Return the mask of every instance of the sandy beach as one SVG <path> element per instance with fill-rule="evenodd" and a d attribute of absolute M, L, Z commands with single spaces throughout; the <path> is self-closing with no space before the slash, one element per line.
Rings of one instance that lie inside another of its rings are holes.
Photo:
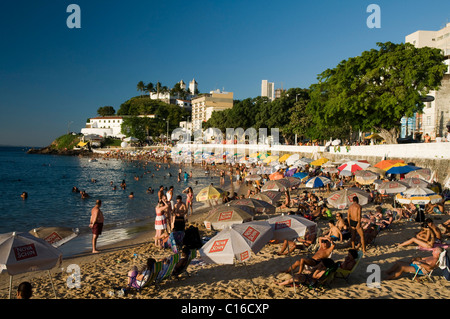
<path fill-rule="evenodd" d="M 64 259 L 61 266 L 52 270 L 51 275 L 58 299 L 445 299 L 450 298 L 450 283 L 440 275 L 440 270 L 436 270 L 432 277 L 434 281 L 411 281 L 412 275 L 407 275 L 395 280 L 381 282 L 381 286 L 377 288 L 369 287 L 366 282 L 370 274 L 367 270 L 369 265 L 374 264 L 379 266 L 382 272 L 388 269 L 395 261 L 428 256 L 431 252 L 418 249 L 414 246 L 400 248 L 395 245 L 412 237 L 421 228 L 419 223 L 403 219 L 393 223 L 389 228 L 379 233 L 374 244 L 369 245 L 367 251 L 356 270 L 350 277 L 348 283 L 344 280 L 337 278 L 331 282 L 331 288 L 316 292 L 306 288 L 280 287 L 274 282 L 289 278 L 289 275 L 280 273 L 301 257 L 307 254 L 296 249 L 292 255 L 280 256 L 276 254 L 281 244 L 268 244 L 245 264 L 223 265 L 202 263 L 199 259 L 194 259 L 188 269 L 190 276 L 184 276 L 179 280 L 170 279 L 163 282 L 158 290 L 153 286 L 148 287 L 139 292 L 132 291 L 124 296 L 118 296 L 116 288 L 125 287 L 129 269 L 134 265 L 143 265 L 148 257 L 158 259 L 170 255 L 172 251 L 156 248 L 153 243 L 154 231 L 149 231 L 129 240 L 104 247 L 100 247 L 101 253 L 97 254 L 87 253 Z M 13 299 L 20 281 L 29 280 L 34 288 L 33 299 L 54 299 L 54 294 L 47 272 L 33 272 L 13 277 Z M 214 231 L 209 231 L 204 227 L 203 222 L 208 210 L 203 208 L 195 211 L 188 224 L 197 226 L 202 236 L 212 237 Z M 79 265 L 81 279 L 81 288 L 69 288 L 67 282 L 69 265 Z M 348 246 L 338 243 L 332 255 L 333 261 L 342 261 L 347 254 Z M 0 298 L 7 299 L 9 290 L 9 275 L 1 274 Z M 437 225 L 449 219 L 449 215 L 434 215 L 429 215 Z M 376 205 L 365 205 L 362 212 L 374 211 Z M 321 229 L 327 229 L 327 220 L 319 220 L 318 224 Z M 277 209 L 277 214 L 287 211 Z M 383 204 L 384 208 L 390 208 L 389 204 Z M 450 205 L 446 204 L 445 208 L 447 212 Z M 339 210 L 333 209 L 333 215 Z"/>

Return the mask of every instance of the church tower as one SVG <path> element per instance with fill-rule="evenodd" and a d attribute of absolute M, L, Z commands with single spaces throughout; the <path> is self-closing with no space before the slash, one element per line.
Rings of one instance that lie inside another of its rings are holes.
<path fill-rule="evenodd" d="M 189 90 L 191 94 L 192 95 L 196 95 L 196 93 L 198 89 L 198 84 L 195 80 L 195 77 L 191 82 L 190 80 L 189 86 Z"/>

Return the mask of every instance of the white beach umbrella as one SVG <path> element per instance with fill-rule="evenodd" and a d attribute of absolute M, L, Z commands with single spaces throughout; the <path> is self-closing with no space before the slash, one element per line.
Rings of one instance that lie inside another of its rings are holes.
<path fill-rule="evenodd" d="M 10 275 L 10 290 L 9 295 L 11 298 L 12 278 L 15 274 L 16 275 L 33 271 L 49 270 L 60 264 L 62 260 L 62 253 L 57 249 L 43 239 L 37 238 L 28 233 L 23 233 L 9 232 L 11 233 L 0 234 L 0 268 L 2 272 L 5 271 Z M 56 293 L 53 287 L 54 292 L 56 298 Z"/>
<path fill-rule="evenodd" d="M 295 154 L 291 155 L 288 159 L 287 157 L 286 163 L 288 166 L 292 166 L 296 161 L 300 159 L 300 155 L 298 154 Z"/>
<path fill-rule="evenodd" d="M 226 205 L 222 205 L 213 209 L 211 212 L 205 219 L 205 225 L 211 225 L 214 230 L 220 230 L 230 226 L 234 224 L 238 224 L 242 223 L 247 222 L 253 219 L 254 209 L 248 206 L 236 205 L 230 206 Z"/>
<path fill-rule="evenodd" d="M 419 186 L 425 188 L 427 188 L 430 184 L 426 181 L 420 178 L 416 178 L 412 177 L 413 178 L 406 178 L 401 180 L 402 183 L 407 185 L 408 187 L 412 187 Z"/>
<path fill-rule="evenodd" d="M 272 238 L 279 241 L 286 240 L 292 240 L 297 237 L 304 236 L 308 228 L 313 230 L 318 224 L 300 216 L 294 215 L 286 215 L 282 214 L 282 215 L 274 217 L 268 219 L 268 223 L 272 226 L 274 233 Z"/>
<path fill-rule="evenodd" d="M 79 233 L 79 229 L 74 229 L 67 227 L 38 227 L 40 228 L 35 228 L 29 232 L 29 233 L 38 238 L 43 239 L 54 247 L 58 247 L 77 237 Z"/>
<path fill-rule="evenodd" d="M 250 222 L 225 228 L 201 247 L 199 252 L 203 260 L 208 263 L 225 264 L 234 264 L 234 261 L 244 262 L 250 259 L 253 253 L 255 254 L 261 250 L 273 237 L 273 232 L 272 228 L 267 221 L 259 221 L 257 222 Z"/>
<path fill-rule="evenodd" d="M 408 186 L 400 181 L 388 181 L 382 183 L 377 186 L 377 190 L 382 194 L 394 194 L 402 192 L 408 189 Z"/>
<path fill-rule="evenodd" d="M 265 201 L 253 198 L 245 198 L 243 199 L 239 199 L 230 201 L 225 205 L 232 206 L 236 206 L 234 205 L 242 206 L 246 206 L 250 207 L 254 209 L 256 213 L 275 213 L 276 209 L 277 208 L 273 205 Z"/>
<path fill-rule="evenodd" d="M 339 209 L 343 209 L 349 206 L 353 203 L 353 197 L 357 195 L 359 203 L 362 207 L 368 203 L 369 195 L 367 192 L 365 192 L 358 188 L 349 188 L 331 193 L 329 197 L 327 198 L 327 202 L 332 206 Z"/>
<path fill-rule="evenodd" d="M 250 198 L 253 198 L 262 200 L 267 202 L 273 205 L 277 203 L 281 198 L 282 197 L 282 193 L 277 191 L 262 191 L 262 192 L 255 194 L 250 195 Z"/>
<path fill-rule="evenodd" d="M 359 184 L 366 185 L 372 184 L 374 181 L 378 179 L 380 175 L 377 173 L 371 171 L 365 170 L 359 170 L 361 171 L 356 171 L 354 175 L 355 175 L 355 181 L 359 183 Z"/>

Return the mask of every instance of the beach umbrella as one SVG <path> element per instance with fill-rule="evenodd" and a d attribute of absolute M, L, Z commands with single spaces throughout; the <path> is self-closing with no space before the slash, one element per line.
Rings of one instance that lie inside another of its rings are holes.
<path fill-rule="evenodd" d="M 374 167 L 376 167 L 386 171 L 387 170 L 394 165 L 398 163 L 404 163 L 404 160 L 398 159 L 392 159 L 388 160 L 383 160 L 374 165 Z"/>
<path fill-rule="evenodd" d="M 324 187 L 328 184 L 332 182 L 331 181 L 329 178 L 322 176 L 317 176 L 310 179 L 305 183 L 305 187 L 310 188 L 315 188 Z"/>
<path fill-rule="evenodd" d="M 203 245 L 199 250 L 200 255 L 206 263 L 227 264 L 234 264 L 235 260 L 240 262 L 244 262 L 250 259 L 252 255 L 258 253 L 273 237 L 273 232 L 272 228 L 267 221 L 259 221 L 257 222 L 250 222 L 243 224 L 227 227 L 220 232 Z"/>
<path fill-rule="evenodd" d="M 316 223 L 297 215 L 286 215 L 282 214 L 282 215 L 270 218 L 267 220 L 273 229 L 273 239 L 280 241 L 287 240 L 292 240 L 298 237 L 304 236 L 307 229 L 310 228 L 312 231 L 317 225 Z"/>
<path fill-rule="evenodd" d="M 262 191 L 262 192 L 255 194 L 250 195 L 250 198 L 253 198 L 262 200 L 267 202 L 273 205 L 275 204 L 281 199 L 282 193 L 277 191 Z"/>
<path fill-rule="evenodd" d="M 350 161 L 341 165 L 337 168 L 340 172 L 340 175 L 347 176 L 352 176 L 357 171 L 363 170 L 368 167 L 370 166 L 370 164 L 362 162 L 354 161 Z"/>
<path fill-rule="evenodd" d="M 11 233 L 0 234 L 0 271 L 6 271 L 10 276 L 10 286 L 9 297 L 11 297 L 12 280 L 13 276 L 33 271 L 38 271 L 47 270 L 51 281 L 50 270 L 53 268 L 61 264 L 62 258 L 62 253 L 56 248 L 42 239 L 36 237 L 28 233 L 22 232 L 9 232 Z M 56 291 L 51 283 L 56 297 Z"/>
<path fill-rule="evenodd" d="M 292 154 L 285 154 L 279 158 L 278 161 L 281 163 L 286 161 L 291 155 Z"/>
<path fill-rule="evenodd" d="M 248 207 L 233 205 L 235 206 L 221 205 L 220 207 L 213 210 L 205 219 L 205 226 L 206 224 L 208 229 L 210 225 L 214 229 L 218 230 L 223 229 L 228 226 L 235 224 L 239 224 L 248 221 L 252 220 L 254 214 L 252 211 L 253 209 L 247 206 Z"/>
<path fill-rule="evenodd" d="M 436 194 L 433 190 L 419 186 L 415 186 L 395 196 L 396 201 L 402 204 L 407 204 L 411 203 L 415 204 L 424 205 L 430 203 L 437 203 L 442 200 L 442 196 Z"/>
<path fill-rule="evenodd" d="M 301 179 L 300 180 L 305 178 L 309 176 L 310 175 L 306 172 L 298 172 L 299 173 L 295 173 L 293 176 L 293 177 L 297 178 Z"/>
<path fill-rule="evenodd" d="M 285 171 L 284 176 L 287 177 L 291 177 L 296 173 L 297 169 L 295 166 L 294 168 L 290 168 L 290 169 Z"/>
<path fill-rule="evenodd" d="M 271 155 L 267 157 L 263 160 L 264 161 L 262 162 L 267 164 L 273 161 L 277 161 L 279 158 L 279 156 Z"/>
<path fill-rule="evenodd" d="M 290 187 L 293 187 L 298 185 L 301 184 L 301 180 L 298 178 L 291 176 L 293 177 L 285 177 L 284 179 L 288 181 L 289 181 L 290 185 Z"/>
<path fill-rule="evenodd" d="M 320 166 L 329 161 L 327 158 L 322 157 L 322 158 L 316 160 L 309 163 L 309 165 L 314 166 Z"/>
<path fill-rule="evenodd" d="M 292 166 L 296 161 L 300 159 L 300 155 L 298 154 L 294 154 L 290 156 L 288 157 L 290 158 L 286 159 L 286 164 L 290 166 Z"/>
<path fill-rule="evenodd" d="M 432 170 L 428 168 L 423 168 L 409 172 L 404 176 L 407 178 L 419 178 L 424 180 L 428 182 L 431 182 L 432 174 Z"/>
<path fill-rule="evenodd" d="M 284 174 L 282 172 L 278 171 L 275 172 L 269 175 L 269 180 L 278 180 L 284 178 Z"/>
<path fill-rule="evenodd" d="M 332 174 L 341 172 L 335 167 L 333 166 L 329 166 L 324 168 L 321 170 L 325 173 L 329 173 Z M 324 167 L 323 165 L 322 167 Z"/>
<path fill-rule="evenodd" d="M 358 188 L 350 188 L 342 190 L 331 193 L 327 200 L 328 204 L 329 204 L 333 207 L 340 209 L 344 209 L 352 204 L 354 195 L 358 197 L 359 203 L 362 206 L 367 205 L 369 198 L 369 193 L 365 192 Z"/>
<path fill-rule="evenodd" d="M 254 198 L 243 198 L 245 199 L 241 199 L 233 200 L 227 203 L 227 205 L 232 206 L 236 205 L 239 206 L 246 206 L 250 207 L 254 209 L 256 213 L 275 213 L 276 207 L 269 203 L 265 201 Z"/>
<path fill-rule="evenodd" d="M 355 175 L 355 181 L 362 185 L 367 185 L 371 184 L 376 180 L 379 178 L 379 174 L 376 173 L 371 171 L 365 170 L 359 170 L 361 171 L 356 171 L 354 175 Z"/>
<path fill-rule="evenodd" d="M 425 188 L 427 188 L 430 184 L 426 181 L 420 178 L 419 178 L 409 177 L 411 178 L 406 178 L 401 180 L 402 183 L 407 185 L 408 187 L 412 187 L 419 186 Z"/>
<path fill-rule="evenodd" d="M 67 227 L 41 227 L 35 228 L 28 232 L 38 238 L 43 239 L 54 247 L 58 247 L 78 236 L 79 232 L 79 229 L 75 229 Z"/>
<path fill-rule="evenodd" d="M 386 171 L 377 167 L 371 166 L 369 167 L 364 170 L 369 171 L 379 174 L 381 176 L 385 176 L 386 172 Z"/>
<path fill-rule="evenodd" d="M 246 182 L 247 181 L 256 181 L 261 180 L 262 177 L 260 175 L 254 174 L 252 174 L 245 177 Z"/>
<path fill-rule="evenodd" d="M 407 165 L 403 163 L 396 163 L 387 170 L 386 169 L 386 174 L 404 174 L 420 169 L 420 167 L 409 165 Z"/>
<path fill-rule="evenodd" d="M 274 167 L 270 166 L 263 166 L 262 168 L 261 166 L 258 172 L 258 174 L 271 174 L 277 171 L 278 170 Z"/>
<path fill-rule="evenodd" d="M 394 194 L 402 192 L 408 189 L 408 186 L 400 181 L 388 181 L 382 183 L 377 186 L 377 190 L 382 194 Z"/>
<path fill-rule="evenodd" d="M 257 222 L 251 222 L 239 225 L 234 225 L 223 230 L 212 238 L 199 249 L 199 253 L 201 257 L 206 263 L 225 264 L 234 264 L 235 261 L 245 263 L 251 258 L 253 254 L 257 254 L 273 237 L 273 231 L 271 226 L 265 221 L 259 221 Z M 250 279 L 255 295 L 257 296 L 253 281 Z"/>
<path fill-rule="evenodd" d="M 204 188 L 197 194 L 196 199 L 198 201 L 205 201 L 211 199 L 217 199 L 221 198 L 223 193 L 224 193 L 224 190 L 214 187 L 210 185 L 210 186 Z"/>
<path fill-rule="evenodd" d="M 282 179 L 279 179 L 275 180 L 270 180 L 265 183 L 261 188 L 261 191 L 272 191 L 283 192 L 287 190 L 290 186 L 290 182 L 286 180 Z"/>

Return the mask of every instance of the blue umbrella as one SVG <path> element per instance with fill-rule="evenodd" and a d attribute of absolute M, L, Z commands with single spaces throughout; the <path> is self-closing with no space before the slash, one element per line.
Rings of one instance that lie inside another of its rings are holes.
<path fill-rule="evenodd" d="M 406 165 L 402 166 L 395 166 L 386 171 L 386 174 L 404 174 L 417 170 L 422 168 L 410 165 Z"/>
<path fill-rule="evenodd" d="M 305 172 L 299 172 L 297 173 L 296 173 L 292 176 L 300 179 L 302 179 L 308 176 L 309 174 Z"/>
<path fill-rule="evenodd" d="M 323 187 L 331 182 L 332 181 L 328 178 L 321 176 L 317 176 L 308 180 L 305 184 L 306 187 L 313 188 Z"/>

